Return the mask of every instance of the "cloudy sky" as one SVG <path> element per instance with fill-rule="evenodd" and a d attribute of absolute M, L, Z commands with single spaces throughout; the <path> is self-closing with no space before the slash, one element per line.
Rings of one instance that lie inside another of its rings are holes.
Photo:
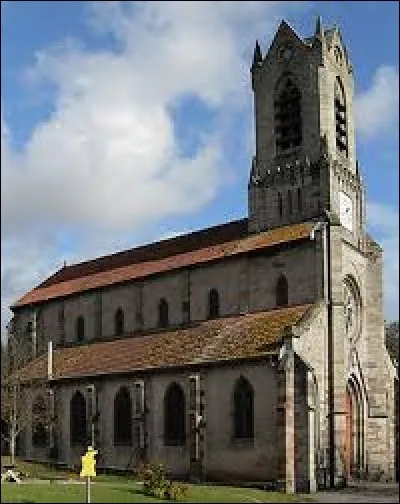
<path fill-rule="evenodd" d="M 387 319 L 398 318 L 398 2 L 164 2 L 43 2 L 1 1 L 1 316 L 2 332 L 10 316 L 8 304 L 67 262 L 71 263 L 165 237 L 242 217 L 247 214 L 247 179 L 254 147 L 252 97 L 249 71 L 255 40 L 259 39 L 265 52 L 281 19 L 285 18 L 303 38 L 313 33 L 316 14 L 321 14 L 325 26 L 340 25 L 355 70 L 358 155 L 367 186 L 368 228 L 385 248 L 385 315 Z"/>

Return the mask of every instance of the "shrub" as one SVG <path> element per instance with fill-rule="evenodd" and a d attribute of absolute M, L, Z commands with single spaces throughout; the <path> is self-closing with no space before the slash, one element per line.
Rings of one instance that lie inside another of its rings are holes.
<path fill-rule="evenodd" d="M 140 470 L 140 475 L 143 480 L 143 491 L 145 495 L 150 495 L 162 499 L 175 500 L 179 500 L 183 498 L 187 495 L 188 487 L 178 483 L 174 483 L 166 478 L 166 472 L 165 468 L 162 464 L 150 463 L 143 466 Z"/>

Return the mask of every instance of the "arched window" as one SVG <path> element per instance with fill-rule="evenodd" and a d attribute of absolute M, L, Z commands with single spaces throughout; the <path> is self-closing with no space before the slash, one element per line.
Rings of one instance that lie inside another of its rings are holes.
<path fill-rule="evenodd" d="M 276 142 L 276 149 L 277 153 L 281 152 L 294 147 L 300 146 L 302 142 L 302 128 L 301 105 L 301 95 L 299 90 L 295 84 L 293 78 L 289 75 L 285 75 L 279 82 L 275 92 L 274 109 L 275 134 Z"/>
<path fill-rule="evenodd" d="M 291 190 L 288 190 L 287 196 L 288 200 L 288 214 L 291 215 L 293 210 L 292 205 L 292 195 Z"/>
<path fill-rule="evenodd" d="M 124 328 L 124 313 L 122 309 L 120 308 L 119 307 L 115 314 L 115 334 L 116 336 L 120 336 L 124 334 L 125 329 Z"/>
<path fill-rule="evenodd" d="M 86 402 L 84 397 L 80 391 L 76 391 L 71 400 L 70 405 L 70 438 L 71 444 L 85 444 L 87 440 L 87 433 L 86 410 Z"/>
<path fill-rule="evenodd" d="M 297 196 L 298 212 L 301 213 L 302 211 L 302 195 L 301 190 L 298 186 L 297 191 Z"/>
<path fill-rule="evenodd" d="M 210 319 L 219 317 L 219 295 L 217 290 L 212 288 L 209 292 L 208 301 L 208 316 Z"/>
<path fill-rule="evenodd" d="M 114 402 L 114 445 L 128 445 L 132 444 L 132 404 L 129 390 L 125 387 L 121 387 L 115 397 Z"/>
<path fill-rule="evenodd" d="M 280 275 L 277 282 L 276 289 L 276 306 L 284 306 L 288 305 L 288 283 L 286 278 L 284 275 Z"/>
<path fill-rule="evenodd" d="M 283 213 L 282 198 L 281 193 L 278 192 L 278 209 L 279 215 L 281 218 Z"/>
<path fill-rule="evenodd" d="M 180 445 L 184 444 L 186 435 L 185 430 L 185 397 L 181 386 L 176 383 L 172 383 L 167 389 L 164 400 L 164 443 L 167 445 Z"/>
<path fill-rule="evenodd" d="M 348 151 L 347 124 L 346 109 L 346 103 L 344 89 L 342 83 L 338 77 L 335 82 L 334 95 L 335 122 L 336 126 L 336 144 L 337 150 L 346 154 L 347 157 Z"/>
<path fill-rule="evenodd" d="M 337 46 L 335 46 L 334 50 L 334 54 L 336 62 L 340 65 L 342 65 L 343 61 L 343 58 L 342 53 L 339 47 Z"/>
<path fill-rule="evenodd" d="M 245 378 L 241 377 L 237 381 L 234 388 L 234 437 L 238 439 L 244 439 L 242 438 L 250 439 L 254 437 L 254 393 L 251 385 Z"/>
<path fill-rule="evenodd" d="M 158 309 L 159 311 L 159 315 L 158 326 L 163 328 L 168 326 L 169 325 L 168 304 L 165 298 L 162 298 L 159 303 Z"/>
<path fill-rule="evenodd" d="M 35 401 L 32 408 L 32 443 L 34 447 L 46 447 L 47 441 L 47 436 L 46 427 L 44 423 L 44 419 L 46 418 L 46 404 L 45 400 L 42 396 L 38 396 Z"/>
<path fill-rule="evenodd" d="M 79 316 L 76 320 L 75 326 L 76 340 L 77 342 L 81 342 L 84 341 L 85 333 L 85 324 L 83 316 Z"/>

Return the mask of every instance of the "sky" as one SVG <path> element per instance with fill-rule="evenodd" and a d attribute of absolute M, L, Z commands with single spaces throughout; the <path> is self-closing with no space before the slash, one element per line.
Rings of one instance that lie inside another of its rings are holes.
<path fill-rule="evenodd" d="M 139 2 L 1 1 L 1 334 L 10 318 L 9 305 L 64 264 L 69 264 L 171 236 L 247 216 L 247 187 L 251 158 L 254 154 L 253 101 L 249 71 L 256 38 L 265 53 L 281 20 L 285 19 L 302 38 L 313 34 L 316 16 L 321 15 L 324 27 L 339 25 L 354 68 L 357 153 L 367 190 L 367 229 L 384 248 L 384 307 L 386 320 L 398 319 L 399 252 L 398 145 L 399 127 L 398 104 L 399 84 L 399 10 L 398 1 L 356 2 L 263 2 L 249 1 Z"/>

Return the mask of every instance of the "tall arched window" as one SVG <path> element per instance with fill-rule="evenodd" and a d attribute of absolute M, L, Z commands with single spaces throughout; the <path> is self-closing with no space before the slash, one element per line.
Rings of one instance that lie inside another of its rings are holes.
<path fill-rule="evenodd" d="M 283 212 L 282 199 L 281 193 L 278 192 L 278 212 L 280 217 L 282 217 Z"/>
<path fill-rule="evenodd" d="M 75 326 L 76 340 L 77 342 L 81 342 L 84 341 L 85 335 L 85 324 L 83 316 L 79 316 L 76 320 Z"/>
<path fill-rule="evenodd" d="M 219 299 L 219 294 L 217 290 L 212 288 L 209 292 L 208 301 L 208 316 L 210 319 L 219 317 L 220 306 Z"/>
<path fill-rule="evenodd" d="M 159 311 L 159 315 L 158 326 L 161 327 L 166 327 L 170 324 L 169 323 L 168 304 L 165 298 L 162 298 L 159 303 L 158 309 Z"/>
<path fill-rule="evenodd" d="M 276 306 L 284 306 L 288 305 L 288 283 L 286 278 L 285 275 L 280 275 L 277 282 L 276 289 Z"/>
<path fill-rule="evenodd" d="M 125 387 L 121 387 L 115 397 L 114 402 L 114 445 L 121 445 L 132 444 L 132 404 L 129 390 Z"/>
<path fill-rule="evenodd" d="M 46 447 L 47 441 L 47 436 L 46 427 L 44 423 L 44 419 L 46 418 L 46 404 L 45 400 L 42 396 L 38 396 L 35 401 L 32 408 L 32 443 L 34 447 Z"/>
<path fill-rule="evenodd" d="M 176 383 L 172 383 L 167 389 L 164 400 L 164 443 L 167 445 L 181 445 L 185 443 L 186 432 L 185 431 L 185 396 L 181 386 Z"/>
<path fill-rule="evenodd" d="M 87 440 L 87 430 L 86 407 L 86 401 L 84 397 L 80 391 L 76 391 L 71 400 L 70 405 L 70 440 L 71 444 L 85 444 Z"/>
<path fill-rule="evenodd" d="M 252 386 L 244 377 L 240 377 L 235 384 L 233 401 L 234 403 L 234 437 L 240 439 L 247 438 L 245 439 L 250 439 L 254 437 L 254 394 Z"/>
<path fill-rule="evenodd" d="M 119 336 L 123 335 L 125 330 L 124 325 L 124 313 L 122 309 L 118 308 L 115 314 L 115 336 Z"/>
<path fill-rule="evenodd" d="M 299 90 L 294 82 L 293 78 L 289 75 L 285 75 L 279 82 L 276 88 L 274 104 L 274 116 L 275 128 L 276 148 L 277 154 L 288 149 L 301 145 L 302 141 L 302 128 L 301 105 L 301 95 Z"/>
<path fill-rule="evenodd" d="M 338 77 L 335 82 L 334 95 L 335 122 L 336 126 L 336 144 L 337 150 L 346 154 L 347 157 L 348 151 L 348 143 L 347 126 L 346 107 L 346 103 L 344 89 L 342 83 Z"/>

